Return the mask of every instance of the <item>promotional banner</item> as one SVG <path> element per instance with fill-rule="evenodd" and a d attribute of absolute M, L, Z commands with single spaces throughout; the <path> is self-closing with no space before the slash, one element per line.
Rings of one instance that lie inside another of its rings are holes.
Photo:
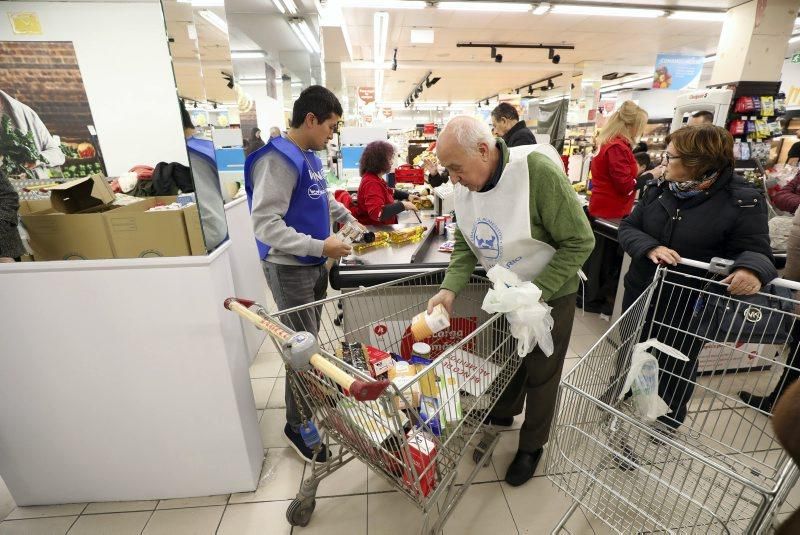
<path fill-rule="evenodd" d="M 674 90 L 687 89 L 696 89 L 699 85 L 704 60 L 704 56 L 696 56 L 673 54 L 659 54 L 657 57 L 654 78 L 652 86 L 653 89 L 670 89 Z"/>

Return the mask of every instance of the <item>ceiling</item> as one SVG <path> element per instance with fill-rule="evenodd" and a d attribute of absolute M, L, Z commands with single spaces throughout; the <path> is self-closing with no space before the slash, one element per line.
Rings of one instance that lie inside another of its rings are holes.
<path fill-rule="evenodd" d="M 443 102 L 472 101 L 558 73 L 565 75 L 554 80 L 557 92 L 569 86 L 573 74 L 581 73 L 585 62 L 602 61 L 604 72 L 620 71 L 650 74 L 658 52 L 710 55 L 715 52 L 722 26 L 722 22 L 696 22 L 676 20 L 562 15 L 555 14 L 463 12 L 437 10 L 431 7 L 421 10 L 390 9 L 383 9 L 389 13 L 389 30 L 386 57 L 390 61 L 393 48 L 398 48 L 398 71 L 385 70 L 383 98 L 389 102 L 402 102 L 428 70 L 443 78 L 437 85 L 425 90 L 418 102 L 432 101 Z M 373 15 L 378 10 L 367 8 L 344 8 L 345 18 L 352 42 L 353 62 L 343 65 L 349 95 L 360 85 L 372 86 L 374 82 L 373 59 Z M 556 66 L 548 61 L 548 50 L 497 49 L 504 57 L 503 63 L 495 63 L 488 48 L 456 48 L 458 42 L 506 43 L 529 44 L 537 43 L 574 45 L 576 49 L 560 51 L 561 62 Z M 672 1 L 639 0 L 622 4 L 702 8 L 736 6 L 741 0 L 676 0 Z M 410 37 L 412 27 L 434 29 L 434 44 L 411 44 Z"/>

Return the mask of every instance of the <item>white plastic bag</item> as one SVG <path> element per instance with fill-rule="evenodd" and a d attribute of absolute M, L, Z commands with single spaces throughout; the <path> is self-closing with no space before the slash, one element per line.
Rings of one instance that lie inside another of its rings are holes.
<path fill-rule="evenodd" d="M 659 367 L 657 359 L 646 350 L 654 348 L 679 360 L 686 361 L 690 360 L 683 353 L 653 338 L 652 338 L 644 342 L 636 344 L 633 351 L 631 366 L 622 389 L 619 399 L 623 398 L 628 391 L 632 391 L 633 400 L 641 419 L 650 422 L 654 421 L 659 417 L 671 412 L 670 408 L 658 394 L 658 377 Z"/>
<path fill-rule="evenodd" d="M 518 341 L 517 352 L 520 357 L 524 356 L 535 348 L 537 343 L 545 355 L 549 356 L 553 353 L 554 347 L 551 332 L 554 323 L 550 312 L 551 308 L 545 304 L 540 302 L 541 296 L 541 290 L 530 281 L 522 282 L 515 273 L 501 266 L 496 265 L 487 272 L 487 276 L 493 282 L 493 288 L 488 291 L 482 305 L 483 310 L 490 313 L 505 313 L 512 334 Z"/>

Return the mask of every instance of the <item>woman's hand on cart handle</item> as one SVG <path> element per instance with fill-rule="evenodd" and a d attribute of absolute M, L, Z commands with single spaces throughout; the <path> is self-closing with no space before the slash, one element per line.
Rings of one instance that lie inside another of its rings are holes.
<path fill-rule="evenodd" d="M 429 300 L 427 310 L 428 314 L 432 313 L 435 306 L 442 304 L 449 314 L 453 315 L 453 305 L 456 295 L 452 290 L 442 289 L 433 297 Z"/>
<path fill-rule="evenodd" d="M 681 262 L 681 258 L 678 252 L 664 246 L 659 246 L 647 252 L 647 256 L 654 264 L 667 264 L 676 266 Z"/>
<path fill-rule="evenodd" d="M 737 269 L 722 281 L 723 284 L 729 284 L 728 291 L 731 295 L 753 295 L 759 292 L 761 288 L 761 283 L 755 273 L 748 269 L 744 268 Z"/>

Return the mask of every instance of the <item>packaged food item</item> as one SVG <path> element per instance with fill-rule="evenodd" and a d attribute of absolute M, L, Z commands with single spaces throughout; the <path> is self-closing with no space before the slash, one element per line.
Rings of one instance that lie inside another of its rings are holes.
<path fill-rule="evenodd" d="M 355 243 L 352 245 L 353 251 L 358 254 L 376 247 L 387 245 L 389 242 L 389 233 L 384 231 L 379 231 L 374 233 L 374 240 L 368 243 L 364 242 L 360 243 Z"/>
<path fill-rule="evenodd" d="M 369 365 L 372 376 L 376 378 L 388 373 L 390 367 L 394 367 L 394 361 L 389 353 L 372 346 L 367 345 L 365 348 L 368 358 Z"/>
<path fill-rule="evenodd" d="M 422 342 L 415 342 L 412 347 L 412 355 L 420 357 L 424 359 L 430 360 L 431 347 L 429 344 Z"/>
<path fill-rule="evenodd" d="M 770 133 L 770 129 L 767 125 L 766 121 L 758 119 L 760 120 L 756 120 L 756 129 L 758 137 L 762 139 L 769 137 Z"/>
<path fill-rule="evenodd" d="M 449 314 L 443 305 L 439 304 L 434 308 L 432 313 L 428 315 L 427 311 L 418 314 L 412 318 L 411 331 L 415 340 L 418 341 L 423 340 L 438 332 L 450 327 L 450 319 Z"/>
<path fill-rule="evenodd" d="M 742 96 L 737 99 L 735 106 L 735 113 L 749 113 L 753 111 L 754 107 L 753 98 L 749 96 Z"/>
<path fill-rule="evenodd" d="M 370 374 L 370 370 L 364 350 L 361 344 L 357 342 L 350 344 L 346 342 L 342 342 L 340 347 L 336 347 L 336 356 L 351 366 L 367 374 Z"/>
<path fill-rule="evenodd" d="M 422 197 L 412 203 L 420 210 L 432 210 L 434 207 L 432 202 L 429 197 Z"/>
<path fill-rule="evenodd" d="M 412 488 L 417 489 L 417 478 L 419 478 L 419 489 L 424 496 L 428 496 L 436 487 L 436 472 L 435 459 L 437 452 L 435 442 L 425 433 L 418 430 L 412 430 L 407 434 L 408 446 L 408 452 L 411 458 L 407 464 L 403 479 Z"/>
<path fill-rule="evenodd" d="M 389 232 L 389 241 L 394 244 L 403 244 L 418 238 L 425 232 L 425 227 L 421 225 L 411 227 Z"/>
<path fill-rule="evenodd" d="M 746 142 L 742 142 L 744 143 L 741 143 L 741 159 L 743 160 L 747 160 L 751 159 L 750 143 Z"/>
<path fill-rule="evenodd" d="M 405 361 L 397 361 L 393 367 L 389 368 L 388 373 L 389 380 L 396 385 L 398 389 L 403 390 L 411 381 L 416 374 L 416 370 L 414 366 Z M 420 396 L 419 383 L 416 383 L 403 392 L 404 397 L 397 397 L 395 401 L 396 406 L 401 410 L 405 410 L 410 408 L 405 401 L 410 397 L 414 407 L 419 406 Z"/>
<path fill-rule="evenodd" d="M 762 96 L 760 100 L 761 102 L 761 115 L 764 117 L 770 117 L 775 115 L 775 110 L 774 101 L 772 96 Z"/>
<path fill-rule="evenodd" d="M 435 219 L 435 228 L 438 234 L 440 235 L 444 235 L 446 231 L 445 227 L 446 223 L 446 220 L 444 216 L 437 216 Z"/>
<path fill-rule="evenodd" d="M 759 115 L 761 114 L 762 110 L 761 98 L 756 96 L 757 97 L 752 97 L 753 108 L 753 112 Z"/>
<path fill-rule="evenodd" d="M 446 241 L 440 245 L 438 249 L 440 252 L 451 253 L 454 251 L 455 243 L 455 241 Z"/>
<path fill-rule="evenodd" d="M 737 136 L 741 135 L 745 133 L 745 120 L 735 119 L 730 122 L 729 131 L 733 136 Z"/>
<path fill-rule="evenodd" d="M 460 389 L 457 376 L 445 373 L 439 377 L 440 400 L 444 404 L 440 413 L 445 428 L 454 428 L 463 417 L 461 403 L 461 398 Z"/>
<path fill-rule="evenodd" d="M 441 435 L 443 428 L 442 422 L 440 418 L 440 409 L 441 403 L 438 396 L 422 395 L 420 398 L 419 415 L 425 428 L 430 430 L 431 433 L 437 436 Z M 438 395 L 438 386 L 437 393 Z"/>

